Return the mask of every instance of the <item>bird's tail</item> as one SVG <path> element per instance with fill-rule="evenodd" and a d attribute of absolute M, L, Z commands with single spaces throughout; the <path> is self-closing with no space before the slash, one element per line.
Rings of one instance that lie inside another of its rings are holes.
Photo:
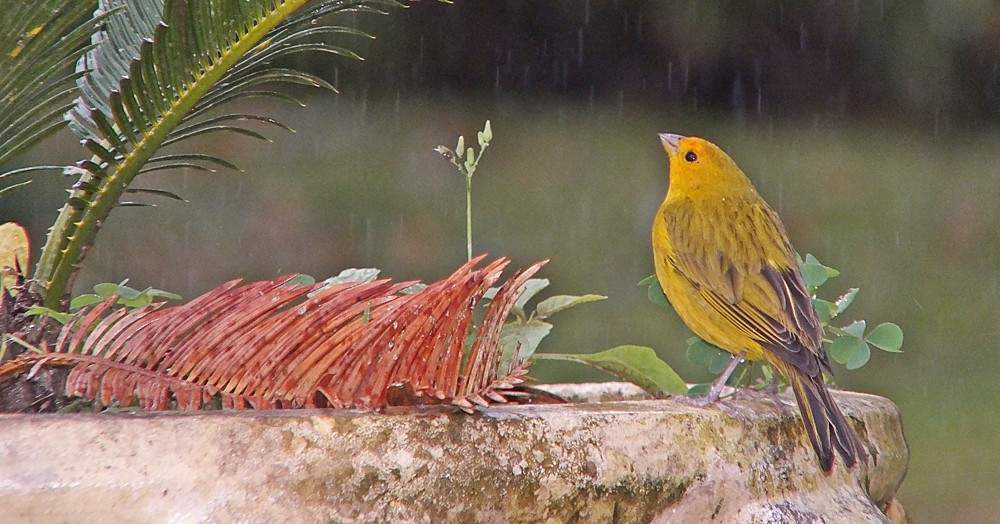
<path fill-rule="evenodd" d="M 775 366 L 787 378 L 795 396 L 803 421 L 804 426 L 824 472 L 830 473 L 834 461 L 833 450 L 835 448 L 848 468 L 853 467 L 858 460 L 867 461 L 867 454 L 861 441 L 836 404 L 825 384 L 821 373 L 814 377 L 810 376 L 788 363 L 781 363 Z"/>

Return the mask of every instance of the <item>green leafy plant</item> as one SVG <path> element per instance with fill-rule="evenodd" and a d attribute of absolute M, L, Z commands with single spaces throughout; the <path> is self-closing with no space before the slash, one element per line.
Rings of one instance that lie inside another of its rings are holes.
<path fill-rule="evenodd" d="M 533 311 L 526 309 L 526 304 L 536 295 L 550 284 L 549 279 L 530 279 L 523 285 L 524 291 L 511 310 L 510 318 L 504 326 L 500 336 L 500 342 L 503 349 L 502 362 L 508 362 L 512 360 L 523 361 L 532 358 L 544 358 L 535 353 L 541 341 L 550 333 L 553 326 L 548 321 L 552 315 L 581 304 L 603 300 L 608 297 L 594 294 L 577 295 L 554 295 L 538 302 Z M 496 290 L 489 291 L 485 298 L 491 299 Z"/>
<path fill-rule="evenodd" d="M 73 313 L 85 307 L 92 306 L 107 301 L 113 297 L 117 298 L 112 304 L 134 309 L 148 306 L 156 299 L 162 299 L 181 300 L 181 296 L 173 293 L 148 287 L 140 290 L 127 286 L 128 278 L 119 283 L 99 283 L 94 286 L 94 293 L 82 294 L 75 297 L 70 301 L 69 312 L 62 312 L 38 305 L 30 307 L 26 313 L 27 316 L 46 315 L 63 324 L 69 322 Z"/>
<path fill-rule="evenodd" d="M 640 387 L 654 396 L 665 394 L 685 394 L 688 390 L 687 384 L 671 367 L 658 357 L 653 349 L 644 346 L 630 345 L 623 345 L 593 354 L 577 354 L 537 353 L 533 356 L 537 360 L 559 360 L 576 362 L 603 370 Z"/>
<path fill-rule="evenodd" d="M 800 270 L 825 332 L 824 342 L 829 344 L 830 357 L 848 369 L 856 369 L 865 365 L 870 359 L 872 346 L 889 353 L 902 353 L 903 332 L 899 326 L 890 322 L 885 322 L 866 332 L 867 323 L 863 320 L 856 320 L 840 328 L 830 323 L 843 313 L 853 302 L 859 292 L 859 288 L 851 288 L 831 302 L 817 297 L 818 289 L 830 279 L 841 274 L 837 270 L 822 264 L 810 253 L 804 258 L 798 257 Z M 714 375 L 721 373 L 734 356 L 696 336 L 687 339 L 687 357 L 690 362 Z M 655 275 L 639 281 L 639 286 L 647 286 L 648 300 L 659 306 L 670 307 Z M 750 366 L 745 366 L 730 379 L 730 384 L 743 384 L 750 375 Z M 761 363 L 761 373 L 768 383 L 776 376 L 767 363 Z M 698 395 L 706 392 L 709 384 L 695 384 L 688 391 L 688 395 Z"/>
<path fill-rule="evenodd" d="M 831 302 L 817 297 L 817 291 L 829 278 L 839 276 L 839 271 L 822 264 L 811 254 L 807 254 L 804 260 L 798 259 L 807 289 L 813 297 L 813 302 L 820 320 L 826 331 L 825 341 L 830 343 L 830 356 L 848 369 L 856 369 L 865 365 L 870 359 L 872 346 L 889 353 L 902 353 L 903 332 L 899 326 L 890 322 L 881 323 L 866 333 L 867 324 L 866 320 L 858 320 L 841 327 L 834 326 L 830 323 L 844 312 L 853 302 L 859 291 L 859 288 L 852 288 Z"/>
<path fill-rule="evenodd" d="M 553 325 L 548 321 L 552 315 L 581 304 L 603 300 L 608 297 L 594 294 L 576 295 L 555 295 L 539 301 L 533 311 L 526 308 L 527 303 L 550 284 L 549 279 L 529 279 L 524 284 L 520 297 L 510 310 L 510 315 L 501 332 L 500 341 L 502 352 L 500 369 L 506 369 L 510 362 L 519 362 L 529 360 L 571 360 L 609 371 L 629 368 L 629 366 L 616 366 L 611 362 L 618 358 L 628 362 L 644 359 L 634 355 L 628 350 L 618 353 L 609 354 L 606 359 L 598 357 L 589 360 L 580 356 L 548 353 L 539 355 L 536 351 L 543 339 L 551 332 Z M 444 145 L 437 146 L 433 149 L 451 163 L 465 179 L 466 195 L 466 235 L 467 257 L 472 258 L 472 178 L 477 169 L 483 154 L 493 138 L 490 120 L 486 120 L 483 130 L 477 133 L 477 141 L 480 148 L 478 154 L 473 146 L 466 147 L 464 136 L 459 136 L 454 150 Z M 499 289 L 493 288 L 484 295 L 484 306 L 488 304 Z M 657 375 L 656 379 L 666 382 L 668 378 Z M 474 337 L 470 335 L 467 345 L 471 347 Z M 642 380 L 635 375 L 636 380 Z"/>

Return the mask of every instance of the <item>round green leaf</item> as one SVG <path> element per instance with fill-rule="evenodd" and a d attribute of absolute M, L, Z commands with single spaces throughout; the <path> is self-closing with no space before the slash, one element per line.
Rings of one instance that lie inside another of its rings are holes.
<path fill-rule="evenodd" d="M 821 286 L 830 277 L 826 267 L 816 263 L 808 263 L 808 262 L 800 267 L 800 272 L 806 285 L 815 288 Z"/>
<path fill-rule="evenodd" d="M 848 325 L 843 327 L 841 330 L 846 333 L 853 337 L 861 339 L 863 337 L 866 326 L 866 321 L 862 320 L 858 320 Z"/>
<path fill-rule="evenodd" d="M 106 283 L 100 283 L 94 286 L 94 290 L 99 297 L 105 298 L 109 297 L 117 293 L 119 286 L 118 284 L 105 282 Z"/>
<path fill-rule="evenodd" d="M 86 306 L 97 304 L 104 300 L 102 297 L 95 294 L 84 294 L 73 298 L 70 303 L 69 308 L 71 310 L 76 310 Z"/>
<path fill-rule="evenodd" d="M 705 369 L 713 374 L 717 374 L 721 373 L 733 358 L 731 354 L 709 343 L 698 337 L 693 337 L 687 340 L 688 346 L 687 355 L 689 362 Z"/>
<path fill-rule="evenodd" d="M 118 285 L 118 286 L 116 291 L 123 301 L 133 301 L 139 299 L 144 293 L 144 291 L 141 291 L 122 284 Z"/>
<path fill-rule="evenodd" d="M 688 389 L 687 395 L 691 397 L 698 397 L 707 395 L 711 388 L 711 383 L 704 383 L 702 384 L 696 384 L 692 386 Z"/>
<path fill-rule="evenodd" d="M 152 297 L 146 294 L 140 294 L 133 298 L 128 299 L 124 298 L 119 299 L 117 303 L 126 307 L 133 308 L 139 308 L 144 307 L 148 305 L 152 302 Z"/>
<path fill-rule="evenodd" d="M 903 340 L 903 333 L 900 327 L 893 323 L 882 323 L 874 328 L 865 338 L 868 342 L 885 351 L 892 352 L 900 352 Z"/>
<path fill-rule="evenodd" d="M 821 323 L 826 324 L 832 319 L 836 311 L 836 305 L 828 301 L 821 299 L 815 298 L 812 300 L 813 304 Z"/>
<path fill-rule="evenodd" d="M 870 358 L 870 349 L 867 343 L 859 337 L 849 336 L 843 336 L 834 340 L 830 347 L 830 356 L 837 362 L 844 365 L 849 369 L 856 369 L 865 365 Z"/>
<path fill-rule="evenodd" d="M 669 303 L 662 289 L 658 280 L 654 279 L 649 286 L 647 294 L 648 300 L 652 303 L 659 306 L 668 307 Z"/>

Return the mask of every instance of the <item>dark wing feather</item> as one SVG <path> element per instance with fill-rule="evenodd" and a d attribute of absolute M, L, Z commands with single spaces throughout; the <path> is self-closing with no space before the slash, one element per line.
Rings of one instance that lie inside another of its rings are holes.
<path fill-rule="evenodd" d="M 699 206 L 688 200 L 678 200 L 665 210 L 664 218 L 672 248 L 670 262 L 674 269 L 692 283 L 709 305 L 748 337 L 810 376 L 817 376 L 820 362 L 828 368 L 828 360 L 821 348 L 821 326 L 797 266 L 793 250 L 778 216 L 758 197 L 747 201 L 730 199 L 717 205 Z"/>

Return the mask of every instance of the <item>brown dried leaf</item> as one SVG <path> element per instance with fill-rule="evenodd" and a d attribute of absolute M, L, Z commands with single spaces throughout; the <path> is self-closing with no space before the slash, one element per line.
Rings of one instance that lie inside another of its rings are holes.
<path fill-rule="evenodd" d="M 158 304 L 135 310 L 119 309 L 107 314 L 116 297 L 76 315 L 59 336 L 52 353 L 24 355 L 0 368 L 0 379 L 37 366 L 73 366 L 66 382 L 67 393 L 111 404 L 130 405 L 135 395 L 143 409 L 168 409 L 174 401 L 178 409 L 201 409 L 217 394 L 227 409 L 327 406 L 379 410 L 391 405 L 452 404 L 466 410 L 517 397 L 511 389 L 523 381 L 528 365 L 514 362 L 506 373 L 498 370 L 500 355 L 499 334 L 512 306 L 523 291 L 523 283 L 542 267 L 544 261 L 518 272 L 503 285 L 486 310 L 467 356 L 466 343 L 477 304 L 489 288 L 498 282 L 509 260 L 498 259 L 477 270 L 483 255 L 458 268 L 452 275 L 414 294 L 398 294 L 414 282 L 392 283 L 388 280 L 346 283 L 322 289 L 322 283 L 302 287 L 293 283 L 294 275 L 241 285 L 232 280 L 182 306 L 168 307 Z"/>

